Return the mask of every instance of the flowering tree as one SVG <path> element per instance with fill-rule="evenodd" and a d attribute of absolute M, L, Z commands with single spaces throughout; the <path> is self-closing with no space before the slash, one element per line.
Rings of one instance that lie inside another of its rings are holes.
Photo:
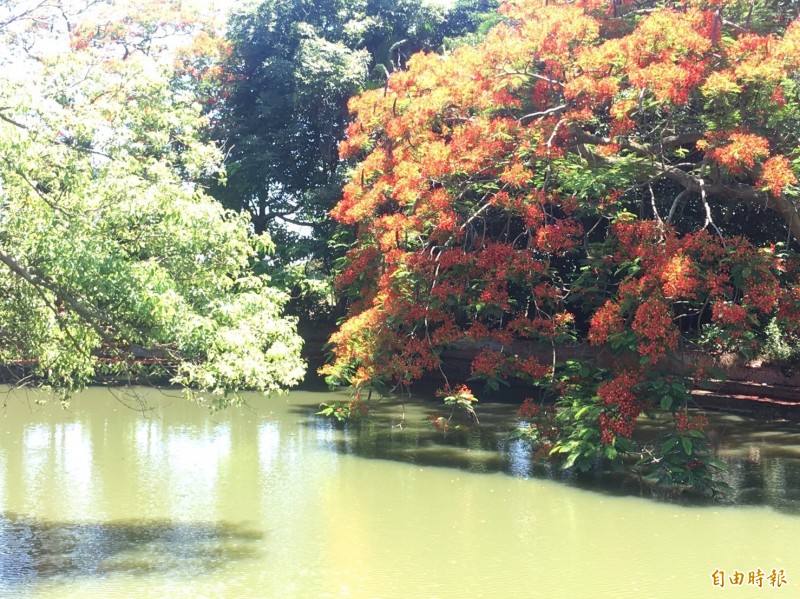
<path fill-rule="evenodd" d="M 688 0 L 684 2 L 581 0 L 570 2 L 511 0 L 499 9 L 505 18 L 478 47 L 461 47 L 450 55 L 418 54 L 382 88 L 366 92 L 350 101 L 355 118 L 339 151 L 356 166 L 332 217 L 356 228 L 358 236 L 338 283 L 352 295 L 350 316 L 333 336 L 335 360 L 324 369 L 332 381 L 360 386 L 407 383 L 441 367 L 442 350 L 465 340 L 481 347 L 472 363 L 472 377 L 494 386 L 511 378 L 556 385 L 561 406 L 552 423 L 532 430 L 553 454 L 565 456 L 568 464 L 587 465 L 599 455 L 614 459 L 636 451 L 659 479 L 701 486 L 710 480 L 700 432 L 685 417 L 686 385 L 658 375 L 669 353 L 688 340 L 714 350 L 757 351 L 767 322 L 788 339 L 800 331 L 800 286 L 795 249 L 800 233 L 797 199 L 800 50 L 800 21 L 792 20 L 792 8 L 732 0 Z M 601 372 L 576 363 L 562 368 L 508 351 L 511 342 L 522 339 L 557 343 L 578 340 L 611 347 L 629 356 Z M 655 446 L 643 449 L 630 442 L 637 416 L 659 410 L 671 417 L 672 431 Z"/>
<path fill-rule="evenodd" d="M 181 14 L 176 5 L 162 3 L 26 2 L 3 2 L 0 23 L 3 46 L 0 89 L 0 361 L 30 363 L 38 380 L 68 392 L 86 385 L 99 372 L 123 376 L 135 374 L 142 363 L 156 361 L 168 367 L 176 382 L 212 393 L 219 408 L 233 401 L 237 390 L 246 388 L 274 392 L 300 381 L 304 368 L 293 320 L 281 316 L 286 295 L 268 285 L 268 279 L 252 275 L 253 261 L 269 240 L 251 235 L 245 216 L 230 212 L 206 195 L 197 181 L 222 174 L 220 149 L 201 141 L 206 122 L 195 94 L 199 87 L 187 84 L 187 65 L 200 59 L 195 51 L 178 52 L 178 45 L 196 40 L 203 27 L 192 15 Z"/>

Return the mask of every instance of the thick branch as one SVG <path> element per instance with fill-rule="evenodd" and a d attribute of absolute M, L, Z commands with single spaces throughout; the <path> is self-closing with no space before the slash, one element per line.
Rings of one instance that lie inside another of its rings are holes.
<path fill-rule="evenodd" d="M 676 135 L 662 137 L 657 142 L 648 145 L 640 144 L 624 137 L 612 138 L 595 135 L 576 128 L 572 132 L 579 143 L 587 143 L 595 145 L 604 145 L 617 144 L 622 148 L 632 152 L 642 157 L 656 159 L 664 152 L 684 145 L 695 144 L 704 138 L 704 134 L 697 132 L 688 132 Z"/>
<path fill-rule="evenodd" d="M 639 157 L 652 160 L 652 168 L 642 173 L 643 177 L 651 181 L 662 176 L 680 185 L 686 191 L 729 199 L 734 199 L 757 207 L 770 209 L 778 213 L 785 220 L 794 239 L 800 244 L 800 214 L 792 201 L 783 195 L 776 197 L 758 190 L 754 186 L 735 182 L 724 183 L 720 182 L 713 183 L 701 182 L 701 178 L 676 166 L 663 163 L 661 158 L 663 152 L 685 145 L 695 143 L 704 137 L 701 133 L 686 133 L 665 137 L 653 144 L 648 145 L 640 144 L 624 138 L 614 139 L 591 134 L 576 128 L 573 132 L 577 141 L 582 144 L 605 145 L 615 143 Z M 599 161 L 607 160 L 592 153 L 592 159 Z"/>
<path fill-rule="evenodd" d="M 795 241 L 800 242 L 800 216 L 793 202 L 783 195 L 776 197 L 758 190 L 754 186 L 738 183 L 715 183 L 713 184 L 705 184 L 705 193 L 711 196 L 733 199 L 749 204 L 755 207 L 768 208 L 778 213 L 786 222 Z M 681 185 L 684 189 L 698 193 L 702 193 L 700 179 L 680 169 L 668 166 L 663 169 L 663 174 L 669 179 Z"/>
<path fill-rule="evenodd" d="M 25 125 L 9 117 L 2 112 L 7 108 L 5 107 L 0 107 L 0 119 L 19 128 L 26 129 L 28 128 Z"/>

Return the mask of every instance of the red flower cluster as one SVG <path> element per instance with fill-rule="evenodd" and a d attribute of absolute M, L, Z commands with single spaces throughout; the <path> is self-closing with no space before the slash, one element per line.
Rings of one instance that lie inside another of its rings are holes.
<path fill-rule="evenodd" d="M 472 375 L 489 378 L 498 378 L 504 370 L 508 362 L 507 356 L 497 351 L 489 349 L 482 349 L 473 360 L 471 367 Z"/>
<path fill-rule="evenodd" d="M 615 255 L 615 259 L 622 261 L 645 257 L 654 249 L 662 250 L 659 243 L 663 233 L 656 221 L 636 221 L 618 222 L 613 225 L 612 231 L 619 244 L 619 250 Z"/>
<path fill-rule="evenodd" d="M 747 305 L 754 308 L 763 314 L 769 314 L 773 312 L 777 306 L 781 291 L 777 279 L 769 275 L 762 275 L 761 280 L 757 283 L 753 283 L 748 286 L 745 292 L 744 301 Z"/>
<path fill-rule="evenodd" d="M 531 398 L 526 398 L 519 407 L 517 414 L 520 419 L 533 419 L 539 416 L 541 411 L 540 406 Z"/>
<path fill-rule="evenodd" d="M 434 412 L 426 414 L 428 419 L 434 427 L 444 433 L 446 433 L 449 429 L 449 423 L 448 419 Z"/>
<path fill-rule="evenodd" d="M 640 339 L 638 349 L 643 356 L 648 356 L 653 362 L 663 357 L 668 349 L 674 349 L 677 345 L 679 334 L 673 323 L 672 316 L 669 306 L 660 298 L 654 296 L 649 298 L 637 308 L 631 327 Z"/>
<path fill-rule="evenodd" d="M 633 387 L 641 381 L 641 373 L 634 371 L 623 371 L 616 374 L 613 379 L 601 385 L 598 390 L 598 395 L 609 409 L 600 416 L 601 440 L 604 444 L 610 444 L 616 435 L 627 437 L 632 435 L 636 419 L 641 412 L 642 403 L 633 391 Z"/>
<path fill-rule="evenodd" d="M 594 344 L 598 344 L 605 343 L 608 339 L 609 335 L 620 332 L 624 324 L 622 318 L 620 305 L 612 300 L 607 300 L 605 304 L 595 312 L 591 319 L 591 327 L 588 336 L 589 341 Z"/>
<path fill-rule="evenodd" d="M 542 363 L 532 356 L 524 359 L 516 358 L 516 369 L 518 373 L 531 378 L 535 380 L 544 378 L 550 375 L 552 371 L 552 367 Z"/>
<path fill-rule="evenodd" d="M 747 317 L 747 310 L 741 305 L 725 301 L 716 301 L 712 307 L 712 317 L 714 321 L 724 325 L 730 325 L 739 326 L 744 324 Z"/>
<path fill-rule="evenodd" d="M 564 219 L 542 227 L 537 231 L 537 247 L 541 250 L 557 255 L 561 255 L 575 248 L 580 242 L 584 231 L 582 225 L 577 221 Z"/>
<path fill-rule="evenodd" d="M 685 412 L 677 412 L 674 414 L 675 424 L 678 431 L 685 432 L 693 430 L 702 431 L 708 424 L 708 420 L 704 415 L 700 414 L 690 418 Z"/>
<path fill-rule="evenodd" d="M 770 158 L 763 164 L 761 174 L 757 182 L 757 186 L 762 189 L 769 191 L 770 195 L 777 196 L 782 194 L 787 187 L 796 183 L 797 178 L 791 167 L 788 159 L 782 155 L 778 155 Z"/>

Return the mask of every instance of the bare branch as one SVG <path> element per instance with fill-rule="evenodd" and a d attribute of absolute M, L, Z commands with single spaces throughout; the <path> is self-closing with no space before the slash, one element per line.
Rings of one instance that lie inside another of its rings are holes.
<path fill-rule="evenodd" d="M 19 128 L 26 129 L 28 128 L 25 125 L 9 117 L 3 113 L 3 110 L 7 109 L 7 107 L 2 107 L 0 110 L 0 119 L 13 125 Z"/>
<path fill-rule="evenodd" d="M 578 142 L 599 145 L 619 144 L 621 148 L 628 150 L 642 157 L 656 159 L 664 152 L 685 145 L 696 143 L 704 138 L 704 134 L 699 132 L 688 132 L 676 135 L 662 137 L 656 143 L 649 145 L 640 144 L 624 137 L 614 138 L 598 136 L 574 127 L 573 132 Z"/>
<path fill-rule="evenodd" d="M 652 184 L 648 183 L 648 187 L 650 194 L 651 202 L 651 206 L 654 214 L 659 224 L 663 226 L 665 222 L 661 218 L 658 212 L 656 204 L 656 200 L 654 192 L 652 186 Z"/>
<path fill-rule="evenodd" d="M 707 228 L 710 224 L 715 230 L 721 239 L 723 247 L 725 246 L 724 236 L 713 220 L 710 207 L 707 200 L 705 188 L 705 183 L 703 178 L 699 178 L 698 181 L 700 188 L 701 199 L 705 210 L 705 221 L 703 229 Z"/>
<path fill-rule="evenodd" d="M 524 124 L 524 120 L 529 119 L 540 118 L 554 113 L 559 112 L 567 108 L 568 104 L 563 104 L 540 112 L 532 113 L 519 117 L 519 121 Z"/>
<path fill-rule="evenodd" d="M 619 143 L 621 147 L 640 157 L 654 161 L 649 169 L 643 169 L 642 176 L 650 180 L 654 180 L 662 176 L 680 185 L 684 190 L 702 195 L 738 200 L 755 207 L 771 209 L 781 215 L 786 222 L 794 239 L 800 243 L 800 215 L 794 204 L 783 194 L 777 197 L 758 190 L 752 185 L 735 182 L 709 184 L 697 175 L 661 161 L 660 155 L 663 150 L 670 149 L 698 141 L 703 138 L 703 134 L 691 132 L 666 137 L 651 145 L 642 145 L 627 139 L 614 140 L 577 129 L 572 130 L 579 144 L 608 145 L 612 143 Z M 581 145 L 579 150 L 596 162 L 603 163 L 613 162 L 612 159 L 600 157 Z"/>
<path fill-rule="evenodd" d="M 671 207 L 668 215 L 666 221 L 669 224 L 671 224 L 676 210 L 679 203 L 682 198 L 689 194 L 689 189 L 684 189 L 676 196 Z"/>

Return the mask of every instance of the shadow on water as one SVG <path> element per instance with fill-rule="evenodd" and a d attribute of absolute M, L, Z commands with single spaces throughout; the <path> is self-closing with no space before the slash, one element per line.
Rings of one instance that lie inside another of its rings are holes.
<path fill-rule="evenodd" d="M 258 555 L 257 544 L 263 533 L 228 523 L 178 523 L 167 521 L 148 521 L 126 520 L 92 523 L 44 521 L 11 513 L 0 513 L 0 588 L 26 585 L 39 581 L 61 578 L 70 579 L 83 576 L 100 578 L 116 574 L 143 576 L 161 573 L 179 572 L 183 576 L 210 572 L 233 560 L 248 559 Z"/>
<path fill-rule="evenodd" d="M 720 501 L 685 493 L 672 493 L 646 484 L 635 477 L 607 470 L 601 463 L 586 473 L 560 469 L 557 465 L 534 461 L 531 448 L 511 433 L 516 422 L 514 406 L 506 404 L 482 404 L 479 411 L 481 424 L 476 426 L 466 419 L 453 419 L 446 434 L 432 426 L 425 414 L 442 407 L 434 403 L 412 401 L 403 407 L 395 400 L 381 400 L 372 411 L 369 420 L 341 425 L 313 414 L 319 409 L 316 405 L 297 405 L 294 412 L 304 416 L 303 424 L 318 431 L 319 443 L 332 451 L 364 458 L 397 461 L 421 466 L 454 468 L 477 473 L 503 473 L 520 478 L 539 478 L 559 481 L 581 489 L 616 496 L 639 496 L 691 506 L 710 506 L 731 505 L 766 506 L 789 514 L 800 514 L 800 425 L 789 422 L 767 422 L 719 413 L 710 413 L 707 432 L 719 458 L 728 464 L 728 469 L 718 476 L 731 487 L 728 495 Z M 660 423 L 645 419 L 639 426 L 644 439 L 656 435 Z"/>
<path fill-rule="evenodd" d="M 539 478 L 558 481 L 573 486 L 615 495 L 639 494 L 639 487 L 632 489 L 629 481 L 599 469 L 584 475 L 572 470 L 564 470 L 552 464 L 534 461 L 531 445 L 514 437 L 512 429 L 515 422 L 516 406 L 505 404 L 483 404 L 479 409 L 480 424 L 476 424 L 463 414 L 456 414 L 450 421 L 447 431 L 438 430 L 426 416 L 440 408 L 441 404 L 411 402 L 402 407 L 396 400 L 381 400 L 370 413 L 370 418 L 362 421 L 343 424 L 313 414 L 319 409 L 314 405 L 295 405 L 292 411 L 304 417 L 300 424 L 317 431 L 319 444 L 330 451 L 364 458 L 402 462 L 418 466 L 451 468 L 474 473 L 494 474 L 501 473 L 518 478 Z"/>

